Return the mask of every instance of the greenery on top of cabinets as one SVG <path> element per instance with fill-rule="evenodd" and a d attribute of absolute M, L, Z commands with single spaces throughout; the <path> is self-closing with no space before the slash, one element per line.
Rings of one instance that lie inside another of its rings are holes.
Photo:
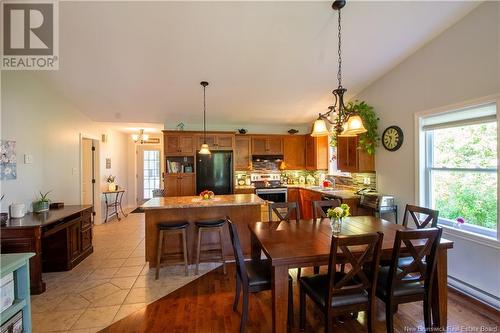
<path fill-rule="evenodd" d="M 346 107 L 349 111 L 353 111 L 361 117 L 364 125 L 367 130 L 367 132 L 359 135 L 359 144 L 360 148 L 364 150 L 371 155 L 375 154 L 375 150 L 379 143 L 378 124 L 379 119 L 374 110 L 374 108 L 365 102 L 356 100 L 356 101 L 348 103 Z M 332 135 L 331 138 L 330 145 L 334 147 L 337 145 L 337 139 L 336 135 Z"/>

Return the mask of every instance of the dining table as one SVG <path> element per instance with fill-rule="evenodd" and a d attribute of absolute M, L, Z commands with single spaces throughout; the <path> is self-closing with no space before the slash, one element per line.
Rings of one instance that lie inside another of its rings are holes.
<path fill-rule="evenodd" d="M 249 223 L 251 247 L 251 259 L 257 261 L 262 259 L 262 252 L 270 262 L 272 267 L 272 317 L 273 333 L 287 332 L 288 276 L 288 270 L 292 268 L 321 266 L 328 265 L 332 234 L 332 230 L 329 219 L 315 219 L 294 220 L 277 222 L 257 222 Z M 386 261 L 391 259 L 393 250 L 396 231 L 406 229 L 406 227 L 372 216 L 352 216 L 343 219 L 340 235 L 356 235 L 381 231 L 384 235 L 380 259 Z M 432 318 L 434 326 L 443 328 L 447 327 L 447 250 L 453 248 L 453 241 L 441 238 L 437 253 L 437 265 L 435 273 L 432 297 Z M 425 244 L 418 243 L 413 244 L 417 250 Z M 405 248 L 403 243 L 401 249 L 404 254 Z M 351 252 L 356 255 L 356 248 Z"/>

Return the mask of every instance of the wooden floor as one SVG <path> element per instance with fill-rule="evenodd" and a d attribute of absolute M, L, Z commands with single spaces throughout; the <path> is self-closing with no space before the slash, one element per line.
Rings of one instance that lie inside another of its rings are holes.
<path fill-rule="evenodd" d="M 237 332 L 239 328 L 241 304 L 237 312 L 232 312 L 232 303 L 235 289 L 234 270 L 234 265 L 229 265 L 228 274 L 223 276 L 221 267 L 212 271 L 185 286 L 115 323 L 102 331 L 107 333 L 130 332 Z M 449 332 L 474 331 L 474 328 L 486 327 L 498 331 L 497 326 L 500 322 L 500 313 L 478 304 L 468 298 L 454 292 L 450 292 L 449 297 L 448 318 Z M 249 321 L 246 332 L 272 332 L 271 303 L 271 291 L 250 295 Z M 400 306 L 395 318 L 394 326 L 396 332 L 422 332 L 423 322 L 422 303 L 414 303 Z M 323 316 L 308 299 L 307 320 L 306 332 L 323 332 Z M 364 324 L 364 313 L 360 313 L 357 320 L 349 318 L 335 324 L 335 332 L 366 332 Z M 376 332 L 386 332 L 384 305 L 381 301 L 377 305 Z M 298 296 L 298 288 L 294 284 L 294 296 L 295 326 L 288 331 L 293 332 L 301 332 L 298 328 L 298 315 L 299 311 Z M 468 327 L 473 329 L 466 330 L 460 327 Z M 304 274 L 310 273 L 306 269 Z"/>

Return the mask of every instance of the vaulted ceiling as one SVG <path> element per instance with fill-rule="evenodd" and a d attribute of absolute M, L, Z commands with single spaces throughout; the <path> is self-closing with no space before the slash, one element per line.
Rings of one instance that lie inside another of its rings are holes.
<path fill-rule="evenodd" d="M 202 119 L 202 89 L 198 82 L 205 80 L 210 82 L 207 92 L 208 120 L 210 124 L 229 125 L 265 124 L 296 125 L 311 122 L 316 115 L 332 103 L 331 90 L 336 87 L 337 53 L 337 13 L 332 10 L 330 2 L 125 2 L 69 1 L 60 3 L 60 70 L 37 74 L 75 104 L 83 112 L 96 121 L 151 122 L 165 123 L 169 129 L 179 122 L 198 125 Z M 343 84 L 353 96 L 477 6 L 477 2 L 351 2 L 342 10 L 343 28 Z"/>

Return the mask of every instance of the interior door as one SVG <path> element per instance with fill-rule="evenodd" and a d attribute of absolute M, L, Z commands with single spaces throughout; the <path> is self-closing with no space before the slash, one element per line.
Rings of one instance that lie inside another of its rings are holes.
<path fill-rule="evenodd" d="M 142 145 L 137 147 L 137 203 L 142 204 L 153 197 L 152 192 L 155 189 L 161 189 L 161 149 L 157 146 Z"/>
<path fill-rule="evenodd" d="M 84 205 L 93 205 L 93 149 L 92 139 L 82 138 L 82 162 L 81 195 L 81 203 Z"/>

